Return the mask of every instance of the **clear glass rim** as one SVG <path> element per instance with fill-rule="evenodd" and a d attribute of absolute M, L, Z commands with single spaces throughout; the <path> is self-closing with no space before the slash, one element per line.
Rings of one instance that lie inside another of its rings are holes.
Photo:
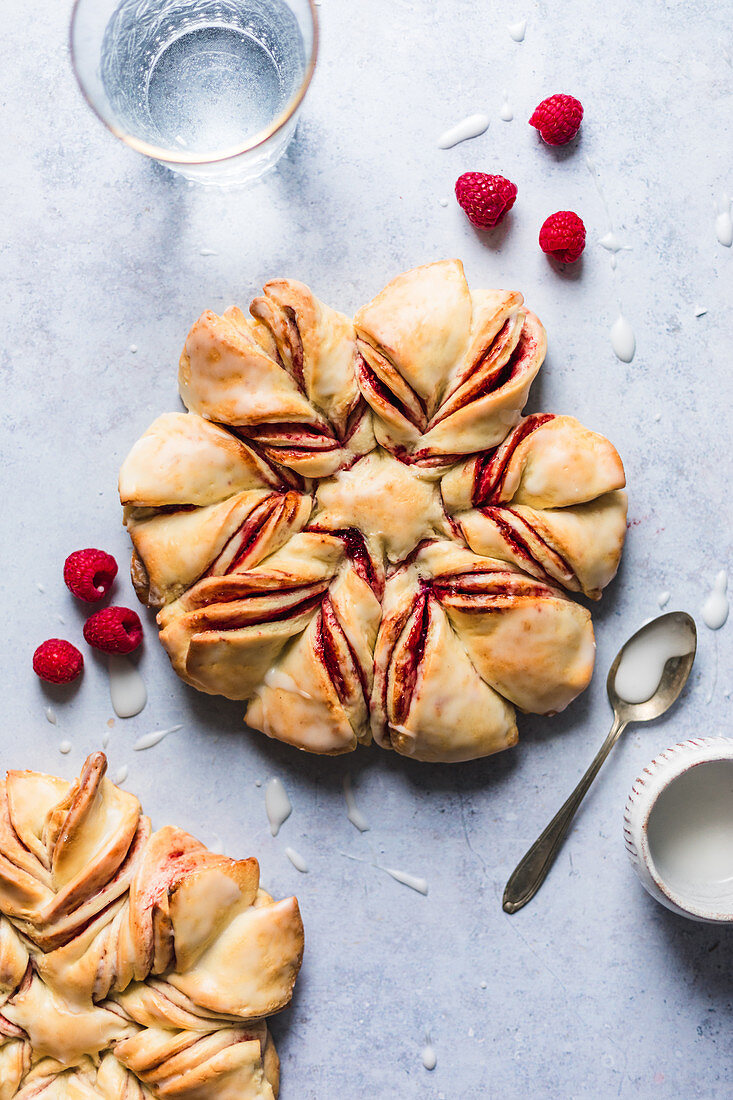
<path fill-rule="evenodd" d="M 222 163 L 254 150 L 265 144 L 290 121 L 302 102 L 311 82 L 317 59 L 319 43 L 319 25 L 317 9 L 314 0 L 307 0 L 312 20 L 313 38 L 309 61 L 299 88 L 282 111 L 269 126 L 260 131 L 241 144 L 215 154 L 187 154 L 154 145 L 126 132 L 104 116 L 93 101 L 79 72 L 74 45 L 74 31 L 80 6 L 83 0 L 74 0 L 69 29 L 68 44 L 72 66 L 77 83 L 86 102 L 97 117 L 112 134 L 134 150 L 155 160 L 179 165 L 205 165 Z"/>

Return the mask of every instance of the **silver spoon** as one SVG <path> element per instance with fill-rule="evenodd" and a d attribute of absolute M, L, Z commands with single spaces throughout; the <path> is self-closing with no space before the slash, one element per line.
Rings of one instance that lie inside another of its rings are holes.
<path fill-rule="evenodd" d="M 611 730 L 588 769 L 570 796 L 517 866 L 508 880 L 501 905 L 506 913 L 515 913 L 530 901 L 542 884 L 557 856 L 577 810 L 608 755 L 629 723 L 650 721 L 664 714 L 677 699 L 687 680 L 695 658 L 697 638 L 694 620 L 687 613 L 678 611 L 665 614 L 646 624 L 629 639 L 616 656 L 607 677 L 607 692 L 615 716 Z M 658 687 L 650 698 L 642 703 L 630 704 L 621 699 L 615 688 L 616 672 L 623 654 L 628 647 L 665 622 L 689 633 L 691 650 L 686 655 L 670 658 L 666 661 Z"/>

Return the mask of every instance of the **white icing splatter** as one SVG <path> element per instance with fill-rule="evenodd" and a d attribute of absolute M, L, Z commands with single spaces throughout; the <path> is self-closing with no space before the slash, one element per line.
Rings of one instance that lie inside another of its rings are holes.
<path fill-rule="evenodd" d="M 521 20 L 514 23 L 507 25 L 507 30 L 510 36 L 515 42 L 519 43 L 523 41 L 525 37 L 527 24 L 527 20 Z"/>
<path fill-rule="evenodd" d="M 610 332 L 612 349 L 619 360 L 625 363 L 629 363 L 633 360 L 636 348 L 634 332 L 629 322 L 620 314 L 611 328 Z"/>
<path fill-rule="evenodd" d="M 500 117 L 503 121 L 508 122 L 513 120 L 514 115 L 508 99 L 508 93 L 505 89 L 503 92 L 503 104 L 500 113 Z"/>
<path fill-rule="evenodd" d="M 661 421 L 661 412 L 657 412 L 654 416 L 654 421 L 657 422 L 657 423 Z"/>
<path fill-rule="evenodd" d="M 706 315 L 708 311 L 706 307 L 699 306 L 695 308 L 694 313 L 695 317 L 698 318 Z"/>
<path fill-rule="evenodd" d="M 200 255 L 206 257 L 215 256 L 219 254 L 215 251 L 207 248 L 201 248 L 200 251 Z"/>
<path fill-rule="evenodd" d="M 138 350 L 138 349 L 137 345 L 133 344 L 131 344 L 129 348 L 130 353 L 132 354 L 136 354 Z"/>
<path fill-rule="evenodd" d="M 723 193 L 720 198 L 717 207 L 717 214 L 715 224 L 715 229 L 718 242 L 725 247 L 731 247 L 733 244 L 733 220 L 731 216 L 731 199 L 727 194 Z"/>
<path fill-rule="evenodd" d="M 68 754 L 71 750 L 72 746 L 71 742 L 67 740 L 62 740 L 59 745 L 59 751 L 63 754 Z"/>
<path fill-rule="evenodd" d="M 620 251 L 628 251 L 632 250 L 630 246 L 622 244 L 620 240 L 614 231 L 610 230 L 599 240 L 599 244 L 607 251 L 615 254 Z"/>
<path fill-rule="evenodd" d="M 127 778 L 129 773 L 129 769 L 127 765 L 123 765 L 118 769 L 113 778 L 113 783 L 117 785 L 124 783 Z"/>
<path fill-rule="evenodd" d="M 110 693 L 112 705 L 117 715 L 122 718 L 133 717 L 142 711 L 147 701 L 147 691 L 142 677 L 137 668 L 127 657 L 119 655 L 110 655 L 108 659 L 110 686 Z"/>
<path fill-rule="evenodd" d="M 347 819 L 361 832 L 369 831 L 369 825 L 365 817 L 357 807 L 351 784 L 351 777 L 348 773 L 344 776 L 343 783 L 343 787 L 345 799 L 347 807 Z"/>
<path fill-rule="evenodd" d="M 292 805 L 280 778 L 274 777 L 267 782 L 265 794 L 265 806 L 272 836 L 277 836 L 281 827 L 291 814 L 292 810 Z"/>
<path fill-rule="evenodd" d="M 308 873 L 308 866 L 306 861 L 303 856 L 299 854 L 296 850 L 291 847 L 285 847 L 285 854 L 296 869 L 297 870 L 302 873 Z"/>
<path fill-rule="evenodd" d="M 445 208 L 449 205 L 448 200 L 444 198 L 439 198 L 438 202 L 440 206 Z"/>
<path fill-rule="evenodd" d="M 254 782 L 255 787 L 257 788 L 261 788 L 262 784 L 261 780 L 257 778 Z"/>
<path fill-rule="evenodd" d="M 442 149 L 448 149 L 459 143 L 476 137 L 484 133 L 491 123 L 488 115 L 483 113 L 476 113 L 465 118 L 451 128 L 444 131 L 438 139 L 438 147 Z"/>
<path fill-rule="evenodd" d="M 39 593 L 44 594 L 45 592 L 45 586 L 40 582 L 36 582 L 36 586 Z"/>
<path fill-rule="evenodd" d="M 45 708 L 45 715 L 49 723 L 55 725 L 57 724 L 57 716 L 55 711 L 50 705 Z"/>
<path fill-rule="evenodd" d="M 105 749 L 108 747 L 111 737 L 111 733 L 108 729 L 103 735 L 102 740 L 102 748 Z"/>
<path fill-rule="evenodd" d="M 480 988 L 484 991 L 487 987 L 488 983 L 484 980 L 483 979 L 480 983 Z"/>
<path fill-rule="evenodd" d="M 670 592 L 665 590 L 660 593 L 658 597 L 658 605 L 661 610 L 666 606 L 670 599 Z"/>
<path fill-rule="evenodd" d="M 422 1063 L 425 1069 L 432 1072 L 436 1067 L 437 1063 L 437 1055 L 434 1048 L 431 1043 L 427 1042 L 422 1051 Z"/>
<path fill-rule="evenodd" d="M 154 747 L 170 734 L 176 732 L 182 728 L 182 724 L 177 724 L 173 726 L 162 730 L 153 731 L 138 738 L 133 745 L 133 751 L 142 751 Z"/>
<path fill-rule="evenodd" d="M 706 626 L 713 630 L 720 629 L 727 620 L 729 611 L 729 603 L 727 595 L 728 578 L 725 570 L 721 570 L 716 576 L 713 588 L 702 607 L 702 617 Z"/>
<path fill-rule="evenodd" d="M 65 619 L 59 614 L 57 614 L 56 617 L 57 621 L 61 624 L 65 624 Z"/>
<path fill-rule="evenodd" d="M 419 877 L 394 869 L 384 867 L 380 868 L 398 882 L 426 896 L 428 893 L 428 882 L 423 878 Z"/>

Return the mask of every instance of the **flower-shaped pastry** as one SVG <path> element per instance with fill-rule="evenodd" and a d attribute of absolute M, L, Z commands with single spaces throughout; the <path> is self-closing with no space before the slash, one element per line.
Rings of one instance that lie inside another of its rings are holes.
<path fill-rule="evenodd" d="M 296 899 L 277 902 L 259 888 L 259 868 L 255 858 L 237 861 L 211 852 L 191 836 L 171 826 L 153 832 L 136 798 L 108 781 L 104 754 L 90 756 L 75 784 L 34 772 L 10 771 L 0 789 L 0 1098 L 60 1097 L 111 1100 L 275 1100 L 280 1067 L 264 1018 L 288 1005 L 303 954 L 303 930 Z"/>
<path fill-rule="evenodd" d="M 246 722 L 266 734 L 311 751 L 337 754 L 372 740 L 418 759 L 454 761 L 486 755 L 516 742 L 515 709 L 546 714 L 561 710 L 588 684 L 593 668 L 594 640 L 590 614 L 567 593 L 597 597 L 616 572 L 627 526 L 623 466 L 612 444 L 568 416 L 520 415 L 545 352 L 545 331 L 517 293 L 469 290 L 459 261 L 446 261 L 416 269 L 396 279 L 350 321 L 322 304 L 302 284 L 278 279 L 243 313 L 205 314 L 187 337 L 178 380 L 189 414 L 162 415 L 134 447 L 121 469 L 120 493 L 134 547 L 132 573 L 140 599 L 157 609 L 163 644 L 178 675 L 201 691 L 246 701 Z"/>

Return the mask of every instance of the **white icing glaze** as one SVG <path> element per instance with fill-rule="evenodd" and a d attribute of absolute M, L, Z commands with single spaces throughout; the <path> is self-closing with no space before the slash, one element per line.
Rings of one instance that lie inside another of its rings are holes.
<path fill-rule="evenodd" d="M 459 143 L 483 134 L 490 125 L 490 119 L 488 115 L 483 113 L 477 113 L 468 116 L 451 128 L 443 132 L 438 139 L 438 147 L 442 149 L 448 149 Z"/>
<path fill-rule="evenodd" d="M 706 307 L 699 306 L 695 308 L 694 313 L 695 317 L 699 318 L 700 317 L 706 315 L 708 311 Z"/>
<path fill-rule="evenodd" d="M 130 353 L 132 354 L 136 354 L 138 350 L 138 349 L 137 345 L 133 344 L 131 344 L 129 348 Z"/>
<path fill-rule="evenodd" d="M 277 689 L 301 696 L 306 699 L 311 699 L 312 696 L 300 689 L 290 675 L 274 667 L 269 669 L 264 678 L 264 684 L 271 689 Z"/>
<path fill-rule="evenodd" d="M 122 718 L 133 717 L 142 711 L 147 701 L 147 691 L 142 677 L 137 668 L 126 656 L 116 655 L 109 655 L 108 662 L 111 701 L 113 708 L 118 716 Z"/>
<path fill-rule="evenodd" d="M 715 225 L 716 236 L 719 243 L 725 247 L 731 247 L 733 244 L 733 220 L 731 216 L 731 199 L 725 192 L 721 197 L 718 203 Z"/>
<path fill-rule="evenodd" d="M 514 117 L 513 112 L 508 100 L 508 93 L 505 89 L 503 92 L 503 102 L 500 114 L 501 119 L 506 122 L 512 121 Z"/>
<path fill-rule="evenodd" d="M 39 592 L 39 593 L 44 594 L 45 592 L 45 586 L 40 582 L 36 582 L 36 586 Z"/>
<path fill-rule="evenodd" d="M 178 724 L 166 729 L 154 731 L 144 735 L 137 739 L 133 746 L 134 751 L 142 751 L 154 747 L 170 734 L 176 732 L 182 728 L 182 724 Z"/>
<path fill-rule="evenodd" d="M 620 251 L 631 251 L 631 246 L 622 244 L 616 233 L 612 229 L 599 239 L 599 243 L 603 248 L 612 253 L 616 253 Z"/>
<path fill-rule="evenodd" d="M 108 747 L 111 737 L 111 733 L 108 729 L 103 735 L 102 740 L 102 748 L 105 749 Z"/>
<path fill-rule="evenodd" d="M 285 847 L 285 854 L 293 865 L 300 873 L 308 873 L 308 866 L 306 861 L 303 856 L 299 854 L 296 850 L 291 847 Z"/>
<path fill-rule="evenodd" d="M 438 201 L 439 205 L 444 208 L 448 206 L 448 200 L 444 198 L 440 198 Z"/>
<path fill-rule="evenodd" d="M 62 740 L 59 745 L 59 751 L 63 754 L 68 754 L 71 750 L 72 746 L 70 741 L 66 740 Z"/>
<path fill-rule="evenodd" d="M 425 1069 L 429 1071 L 434 1070 L 437 1064 L 437 1056 L 432 1044 L 427 1042 L 422 1051 L 422 1063 Z"/>
<path fill-rule="evenodd" d="M 215 251 L 207 248 L 200 249 L 200 256 L 215 256 L 219 254 Z"/>
<path fill-rule="evenodd" d="M 658 412 L 654 414 L 654 421 L 658 423 L 661 419 L 661 414 L 662 413 Z"/>
<path fill-rule="evenodd" d="M 614 352 L 618 359 L 625 363 L 629 363 L 633 360 L 636 346 L 634 333 L 628 321 L 620 314 L 611 329 L 611 344 Z"/>
<path fill-rule="evenodd" d="M 119 785 L 125 782 L 129 773 L 129 769 L 127 765 L 123 765 L 116 772 L 112 780 L 114 784 Z"/>
<path fill-rule="evenodd" d="M 702 607 L 702 617 L 706 626 L 713 630 L 720 629 L 726 621 L 729 613 L 729 603 L 727 595 L 728 578 L 725 570 L 720 570 L 716 576 L 713 587 Z"/>
<path fill-rule="evenodd" d="M 265 806 L 272 836 L 277 836 L 282 825 L 292 813 L 292 805 L 280 778 L 274 777 L 267 782 L 265 793 Z"/>
<path fill-rule="evenodd" d="M 351 777 L 348 773 L 344 777 L 343 784 L 344 795 L 347 807 L 347 819 L 361 832 L 369 831 L 369 825 L 365 817 L 357 807 L 351 785 Z"/>
<path fill-rule="evenodd" d="M 733 760 L 717 760 L 699 764 L 690 768 L 671 781 L 659 796 L 650 813 L 647 829 L 650 851 L 656 870 L 663 881 L 684 895 L 702 890 L 708 893 L 712 884 L 720 888 L 733 882 Z"/>
<path fill-rule="evenodd" d="M 527 20 L 520 20 L 507 26 L 507 29 L 510 36 L 515 42 L 519 43 L 523 41 L 525 37 L 527 24 Z"/>
<path fill-rule="evenodd" d="M 692 652 L 693 644 L 689 632 L 678 623 L 660 622 L 657 627 L 649 631 L 642 637 L 627 645 L 616 672 L 615 689 L 621 699 L 631 704 L 641 703 L 651 698 L 659 686 L 667 659 L 680 657 Z"/>
<path fill-rule="evenodd" d="M 49 723 L 55 725 L 57 724 L 57 716 L 55 711 L 50 705 L 45 708 L 45 715 Z"/>
<path fill-rule="evenodd" d="M 59 614 L 57 614 L 56 617 L 57 621 L 61 624 L 65 624 L 65 619 Z"/>
<path fill-rule="evenodd" d="M 428 882 L 423 878 L 419 877 L 394 869 L 383 867 L 381 869 L 398 882 L 424 895 L 428 895 Z"/>
<path fill-rule="evenodd" d="M 661 610 L 666 606 L 669 601 L 670 597 L 670 592 L 665 590 L 661 592 L 658 597 L 658 605 Z"/>

